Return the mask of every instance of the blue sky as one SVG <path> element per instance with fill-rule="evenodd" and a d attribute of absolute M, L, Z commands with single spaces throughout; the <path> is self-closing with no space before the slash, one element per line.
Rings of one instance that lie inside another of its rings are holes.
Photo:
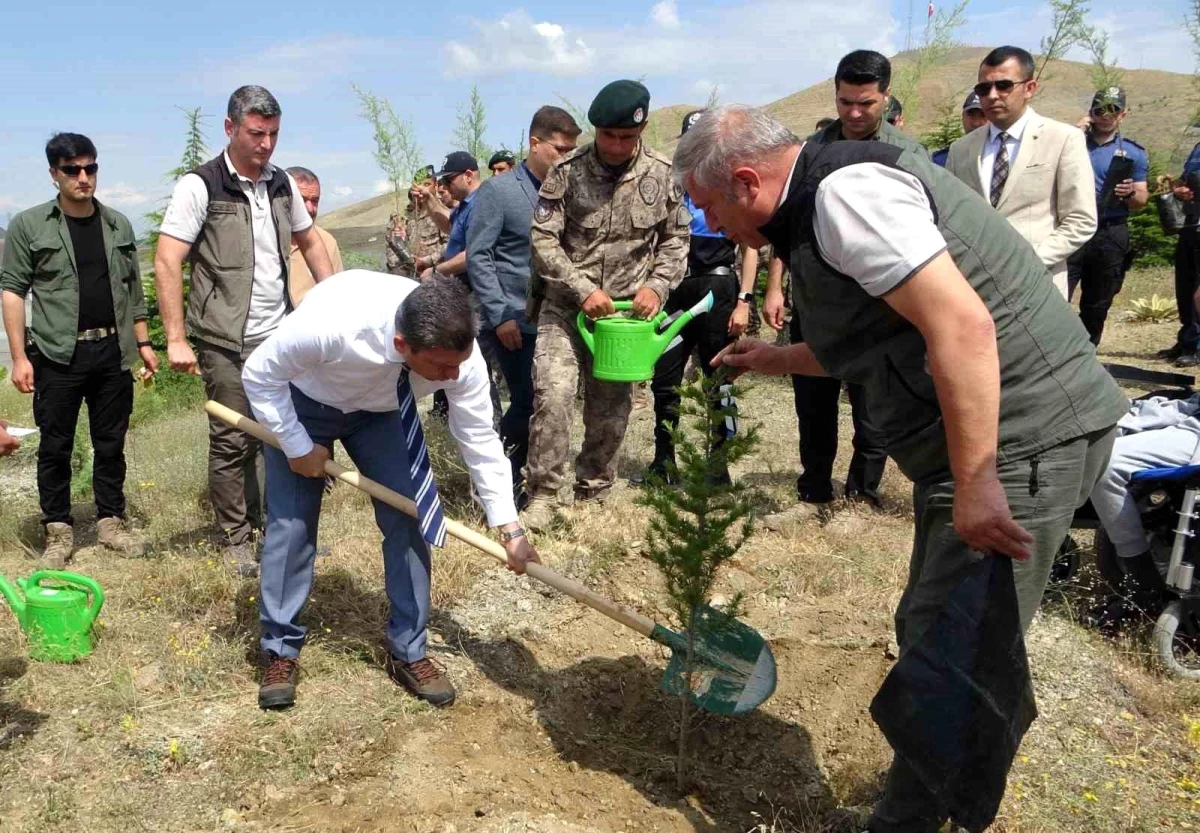
<path fill-rule="evenodd" d="M 184 122 L 178 107 L 203 107 L 213 151 L 224 145 L 222 118 L 229 93 L 242 83 L 260 83 L 274 92 L 285 111 L 275 163 L 312 167 L 323 179 L 323 211 L 377 194 L 382 176 L 373 166 L 370 129 L 359 117 L 351 82 L 389 98 L 401 116 L 411 119 L 428 161 L 437 162 L 451 147 L 456 110 L 477 83 L 488 107 L 489 143 L 515 146 L 534 109 L 561 94 L 585 108 L 598 88 L 614 78 L 645 76 L 655 105 L 704 101 L 715 83 L 724 102 L 766 103 L 829 76 L 842 53 L 865 46 L 891 54 L 904 46 L 909 0 L 747 0 L 741 3 L 668 0 L 611 0 L 580 4 L 464 1 L 423 5 L 297 0 L 272 8 L 230 3 L 158 4 L 153 9 L 125 0 L 98 4 L 62 0 L 47 8 L 35 3 L 8 4 L 3 16 L 5 43 L 0 52 L 0 225 L 8 215 L 52 196 L 42 147 L 52 131 L 69 130 L 89 134 L 100 150 L 99 196 L 136 221 L 170 190 L 161 173 L 178 163 Z M 1110 0 L 1092 0 L 1092 21 L 1107 30 L 1120 65 L 1191 72 L 1195 62 L 1182 22 L 1188 0 L 1155 0 L 1135 6 Z M 971 44 L 1013 43 L 1033 48 L 1050 27 L 1050 7 L 1042 2 L 971 0 L 960 39 Z M 918 30 L 924 18 L 925 0 L 913 0 Z"/>

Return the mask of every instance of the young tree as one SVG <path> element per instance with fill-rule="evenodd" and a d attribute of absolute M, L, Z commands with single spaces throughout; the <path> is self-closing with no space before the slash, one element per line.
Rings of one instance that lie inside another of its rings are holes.
<path fill-rule="evenodd" d="M 932 128 L 921 136 L 922 143 L 931 150 L 935 150 L 947 147 L 963 135 L 961 108 L 961 93 L 955 93 L 941 103 L 938 107 L 938 119 Z"/>
<path fill-rule="evenodd" d="M 399 118 L 389 101 L 353 84 L 352 88 L 359 99 L 362 109 L 361 115 L 372 126 L 375 145 L 374 157 L 378 166 L 385 174 L 392 189 L 396 216 L 403 214 L 404 193 L 414 174 L 422 165 L 422 151 L 415 138 L 411 122 Z"/>
<path fill-rule="evenodd" d="M 692 710 L 687 694 L 693 690 L 697 668 L 696 651 L 704 622 L 719 569 L 731 559 L 751 535 L 756 494 L 745 484 L 729 481 L 729 467 L 752 452 L 758 442 L 757 427 L 729 432 L 728 427 L 736 417 L 731 404 L 740 389 L 726 384 L 724 372 L 681 388 L 680 425 L 672 430 L 679 462 L 668 471 L 679 486 L 671 487 L 661 478 L 652 476 L 648 489 L 638 500 L 653 511 L 647 534 L 647 556 L 656 564 L 665 579 L 668 602 L 687 641 L 684 669 L 685 686 L 680 691 L 680 719 L 676 773 L 680 793 L 685 789 L 688 740 Z M 724 617 L 736 617 L 741 600 L 739 595 L 723 611 Z M 716 437 L 726 437 L 719 445 Z"/>
<path fill-rule="evenodd" d="M 148 261 L 151 266 L 142 273 L 142 283 L 150 317 L 148 323 L 150 338 L 157 348 L 165 347 L 165 335 L 158 309 L 155 276 L 153 269 L 161 227 L 165 212 L 165 206 L 161 206 L 143 216 L 149 229 L 147 235 Z M 184 148 L 179 164 L 164 175 L 164 179 L 173 185 L 183 176 L 207 160 L 208 151 L 204 126 L 208 118 L 199 107 L 189 109 L 178 107 L 184 115 L 185 122 Z M 183 276 L 185 297 L 190 285 L 190 264 L 184 263 Z"/>
<path fill-rule="evenodd" d="M 920 98 L 920 83 L 932 72 L 944 64 L 951 50 L 957 45 L 954 33 L 966 23 L 965 13 L 969 0 L 960 0 L 955 6 L 938 12 L 927 21 L 922 45 L 906 60 L 894 69 L 891 87 L 892 93 L 903 105 L 907 114 L 916 114 Z"/>
<path fill-rule="evenodd" d="M 1089 11 L 1087 0 L 1050 0 L 1052 11 L 1052 32 L 1049 36 L 1043 37 L 1040 43 L 1041 62 L 1035 74 L 1035 80 L 1042 80 L 1046 70 L 1051 62 L 1062 59 L 1074 45 L 1092 40 L 1095 36 L 1095 28 L 1086 24 L 1086 17 Z"/>
<path fill-rule="evenodd" d="M 477 85 L 473 85 L 466 105 L 460 105 L 457 111 L 457 121 L 454 133 L 454 143 L 457 149 L 465 150 L 477 159 L 481 165 L 485 165 L 493 150 L 487 145 L 485 137 L 487 128 L 486 109 Z"/>
<path fill-rule="evenodd" d="M 1123 78 L 1123 71 L 1117 67 L 1115 58 L 1111 57 L 1108 52 L 1109 38 L 1107 33 L 1093 27 L 1087 27 L 1085 31 L 1081 33 L 1080 41 L 1090 54 L 1092 58 L 1091 80 L 1094 88 L 1098 90 L 1121 86 Z"/>
<path fill-rule="evenodd" d="M 558 99 L 565 110 L 570 114 L 582 131 L 583 135 L 594 133 L 594 128 L 587 116 L 587 112 L 562 94 L 555 92 L 554 95 Z"/>

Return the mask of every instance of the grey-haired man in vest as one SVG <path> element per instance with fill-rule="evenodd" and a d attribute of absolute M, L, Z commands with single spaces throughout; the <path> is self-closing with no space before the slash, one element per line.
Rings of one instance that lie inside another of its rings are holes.
<path fill-rule="evenodd" d="M 279 135 L 281 108 L 270 92 L 259 86 L 242 86 L 230 96 L 224 127 L 230 143 L 222 154 L 185 175 L 177 183 L 162 223 L 155 264 L 158 299 L 167 341 L 169 364 L 176 371 L 203 374 L 208 397 L 246 415 L 251 413 L 240 379 L 245 358 L 272 333 L 290 310 L 289 262 L 293 240 L 317 283 L 332 274 L 331 260 L 313 225 L 295 180 L 270 163 Z M 244 576 L 257 573 L 253 535 L 263 528 L 261 444 L 213 417 L 209 422 L 209 491 L 217 522 L 226 538 L 225 562 Z M 185 320 L 182 268 L 185 259 L 191 264 L 191 284 Z"/>
<path fill-rule="evenodd" d="M 759 110 L 731 105 L 704 116 L 680 141 L 674 156 L 674 175 L 705 213 L 711 227 L 748 246 L 769 242 L 790 262 L 805 341 L 781 348 L 745 339 L 714 360 L 738 368 L 774 374 L 830 375 L 865 385 L 870 415 L 887 439 L 887 452 L 914 483 L 915 540 L 907 585 L 895 616 L 902 659 L 883 690 L 905 698 L 881 697 L 872 708 L 896 750 L 883 797 L 869 822 L 871 833 L 936 832 L 949 817 L 975 831 L 990 823 L 1001 800 L 1006 769 L 1034 712 L 1021 637 L 1034 615 L 1073 513 L 1103 474 L 1126 399 L 1095 357 L 1085 329 L 1052 284 L 1035 250 L 976 193 L 917 151 L 874 142 L 803 143 L 777 121 Z M 990 671 L 989 712 L 962 691 L 964 678 L 976 683 Z M 979 620 L 934 628 L 942 617 L 961 610 L 966 597 Z M 931 681 L 924 687 L 905 683 L 901 672 L 924 660 Z M 936 677 L 945 665 L 961 673 Z"/>

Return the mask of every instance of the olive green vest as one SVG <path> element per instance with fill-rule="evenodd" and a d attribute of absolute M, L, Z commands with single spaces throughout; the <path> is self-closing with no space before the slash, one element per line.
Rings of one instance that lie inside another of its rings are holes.
<path fill-rule="evenodd" d="M 1046 268 L 1029 244 L 976 193 L 920 153 L 876 142 L 838 142 L 827 146 L 807 145 L 799 156 L 788 194 L 775 216 L 761 230 L 780 253 L 788 251 L 797 313 L 807 342 L 829 375 L 866 386 L 870 418 L 884 434 L 888 453 L 913 481 L 950 472 L 940 408 L 920 331 L 879 298 L 868 295 L 853 278 L 837 272 L 818 254 L 813 223 L 817 187 L 828 174 L 847 165 L 874 161 L 915 175 L 925 186 L 950 255 L 992 314 L 998 344 L 1001 388 L 998 463 L 1021 459 L 1075 438 L 1111 427 L 1127 411 L 1127 399 L 1099 362 L 1079 318 L 1055 289 Z"/>
<path fill-rule="evenodd" d="M 189 335 L 219 347 L 242 352 L 244 331 L 251 301 L 254 275 L 254 246 L 251 207 L 243 190 L 230 174 L 223 154 L 191 171 L 205 182 L 209 199 L 205 222 L 190 251 L 191 281 L 186 320 Z M 288 285 L 291 248 L 291 209 L 293 197 L 287 177 L 281 169 L 276 169 L 266 188 L 278 241 L 284 286 L 283 298 L 289 312 L 291 307 Z"/>

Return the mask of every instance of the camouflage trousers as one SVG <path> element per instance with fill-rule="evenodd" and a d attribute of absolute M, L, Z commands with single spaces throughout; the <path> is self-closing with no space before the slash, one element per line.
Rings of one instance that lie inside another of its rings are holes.
<path fill-rule="evenodd" d="M 613 485 L 616 475 L 615 459 L 624 437 L 632 404 L 631 384 L 599 381 L 591 376 L 592 360 L 577 331 L 575 321 L 577 311 L 546 304 L 540 311 L 533 365 L 534 401 L 526 476 L 527 489 L 531 497 L 554 497 L 564 484 L 569 451 L 575 398 L 580 374 L 584 374 L 584 440 L 575 462 L 575 490 L 577 496 L 590 497 L 603 494 Z"/>

